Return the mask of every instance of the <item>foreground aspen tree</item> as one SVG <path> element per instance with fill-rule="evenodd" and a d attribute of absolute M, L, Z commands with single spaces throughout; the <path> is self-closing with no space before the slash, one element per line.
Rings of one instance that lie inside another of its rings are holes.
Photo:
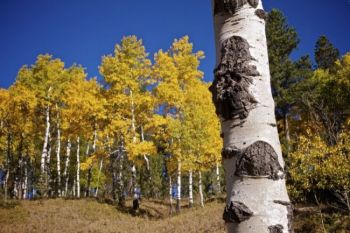
<path fill-rule="evenodd" d="M 216 107 L 216 113 L 220 116 L 224 146 L 222 153 L 226 179 L 227 203 L 223 216 L 229 233 L 288 233 L 293 232 L 292 225 L 292 207 L 287 192 L 285 183 L 284 162 L 282 156 L 274 112 L 274 104 L 271 92 L 269 65 L 265 32 L 265 21 L 266 15 L 260 0 L 212 0 L 217 56 L 217 63 L 214 73 L 215 79 L 210 89 L 213 95 L 213 100 Z"/>

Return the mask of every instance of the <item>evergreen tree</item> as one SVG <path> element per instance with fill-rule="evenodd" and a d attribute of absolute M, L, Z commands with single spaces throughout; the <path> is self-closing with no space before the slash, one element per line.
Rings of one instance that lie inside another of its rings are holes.
<path fill-rule="evenodd" d="M 317 68 L 326 69 L 332 69 L 333 66 L 334 68 L 335 63 L 340 57 L 340 53 L 338 49 L 332 44 L 326 36 L 322 35 L 317 41 L 315 47 L 315 59 L 317 66 Z"/>

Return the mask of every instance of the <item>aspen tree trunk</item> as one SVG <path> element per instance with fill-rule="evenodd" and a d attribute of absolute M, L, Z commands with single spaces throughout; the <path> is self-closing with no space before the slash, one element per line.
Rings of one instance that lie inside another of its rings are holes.
<path fill-rule="evenodd" d="M 27 160 L 25 161 L 24 174 L 23 189 L 23 199 L 27 199 L 28 187 L 28 167 Z"/>
<path fill-rule="evenodd" d="M 61 197 L 61 162 L 60 152 L 61 150 L 61 133 L 59 119 L 59 115 L 57 112 L 57 141 L 56 154 L 57 172 L 57 187 L 58 197 Z M 57 110 L 57 106 L 56 104 L 56 108 Z"/>
<path fill-rule="evenodd" d="M 138 199 L 136 191 L 137 186 L 136 181 L 136 167 L 134 163 L 131 168 L 132 178 L 132 187 L 133 193 L 132 191 L 133 197 L 133 203 L 134 209 L 139 209 L 138 208 Z M 133 94 L 132 90 L 130 90 L 131 104 L 132 126 L 131 126 L 133 134 L 133 142 L 135 145 L 136 141 L 136 136 L 135 117 L 135 108 L 134 103 Z M 136 207 L 137 205 L 137 208 Z"/>
<path fill-rule="evenodd" d="M 169 196 L 170 210 L 170 214 L 174 213 L 173 212 L 173 205 L 172 190 L 172 181 L 170 173 L 169 175 Z"/>
<path fill-rule="evenodd" d="M 77 198 L 80 198 L 80 137 L 78 137 L 77 140 L 77 151 L 76 155 L 77 159 L 76 157 L 77 161 L 76 159 L 77 164 L 76 177 L 77 193 Z"/>
<path fill-rule="evenodd" d="M 216 163 L 216 176 L 217 188 L 217 192 L 218 194 L 221 193 L 221 189 L 220 176 L 220 172 L 219 163 Z"/>
<path fill-rule="evenodd" d="M 193 173 L 191 169 L 189 172 L 189 207 L 192 207 L 193 205 Z"/>
<path fill-rule="evenodd" d="M 179 212 L 180 212 L 181 208 L 181 162 L 179 161 L 178 160 L 177 176 L 177 189 L 176 206 L 176 211 Z"/>
<path fill-rule="evenodd" d="M 51 107 L 47 106 L 45 114 L 46 114 L 46 127 L 45 132 L 44 141 L 41 158 L 41 174 L 43 178 L 45 174 L 45 167 L 46 161 L 48 154 L 48 145 L 50 129 L 50 108 Z"/>
<path fill-rule="evenodd" d="M 49 132 L 48 143 L 48 150 L 46 159 L 45 172 L 45 183 L 47 194 L 47 196 L 50 196 L 51 194 L 51 187 L 50 183 L 51 179 L 51 167 L 50 169 L 51 155 L 52 150 L 51 145 L 51 136 Z"/>
<path fill-rule="evenodd" d="M 71 143 L 69 138 L 68 138 L 66 150 L 66 155 L 65 166 L 63 176 L 65 179 L 65 183 L 64 196 L 67 197 L 68 191 L 68 186 L 69 176 L 68 171 L 70 159 L 71 147 Z"/>
<path fill-rule="evenodd" d="M 125 205 L 124 185 L 123 178 L 123 170 L 124 152 L 125 151 L 124 144 L 124 139 L 122 138 L 120 142 L 119 151 L 119 157 L 118 155 L 119 163 L 119 171 L 118 178 L 119 194 L 118 201 L 120 206 L 124 207 Z"/>
<path fill-rule="evenodd" d="M 213 94 L 213 100 L 216 107 L 216 112 L 220 116 L 224 146 L 222 153 L 226 179 L 227 203 L 223 216 L 229 233 L 266 233 L 275 232 L 282 233 L 293 232 L 292 225 L 292 208 L 285 185 L 284 166 L 274 113 L 274 104 L 271 92 L 269 67 L 265 31 L 265 24 L 266 14 L 263 9 L 261 0 L 212 0 L 213 6 L 214 23 L 217 57 L 217 65 L 215 71 L 215 79 L 210 89 Z"/>
<path fill-rule="evenodd" d="M 201 207 L 204 207 L 204 198 L 203 194 L 202 181 L 202 175 L 201 171 L 197 172 L 199 173 L 199 181 L 198 185 L 200 197 L 200 203 Z"/>
<path fill-rule="evenodd" d="M 92 174 L 92 165 L 88 170 L 87 186 L 87 190 L 86 195 L 88 198 L 90 195 L 91 184 Z M 93 134 L 93 141 L 92 150 L 94 154 L 96 151 L 97 134 L 97 132 L 96 127 Z M 86 155 L 88 158 L 89 154 L 89 144 L 88 147 Z"/>
<path fill-rule="evenodd" d="M 76 197 L 76 179 L 74 179 L 73 183 L 72 192 L 72 196 L 75 197 Z"/>
<path fill-rule="evenodd" d="M 146 167 L 148 171 L 150 171 L 150 167 L 149 160 L 147 156 L 148 155 L 144 155 L 144 158 L 146 163 Z M 144 142 L 144 132 L 142 124 L 141 127 L 141 141 Z M 151 179 L 151 176 L 150 177 Z"/>

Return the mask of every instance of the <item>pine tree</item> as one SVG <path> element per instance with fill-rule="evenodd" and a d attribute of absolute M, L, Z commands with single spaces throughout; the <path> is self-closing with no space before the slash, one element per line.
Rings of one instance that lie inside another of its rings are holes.
<path fill-rule="evenodd" d="M 333 66 L 334 68 L 335 63 L 339 58 L 340 57 L 340 53 L 338 49 L 334 47 L 334 46 L 329 40 L 326 36 L 322 35 L 317 41 L 315 47 L 315 59 L 317 66 L 317 68 L 326 69 L 332 69 Z"/>

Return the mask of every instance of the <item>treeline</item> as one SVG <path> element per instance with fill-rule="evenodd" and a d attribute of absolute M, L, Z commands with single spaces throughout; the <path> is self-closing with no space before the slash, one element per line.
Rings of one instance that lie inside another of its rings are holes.
<path fill-rule="evenodd" d="M 289 25 L 281 12 L 273 9 L 269 14 L 267 25 L 267 34 L 272 85 L 273 93 L 276 105 L 276 114 L 282 147 L 287 164 L 289 193 L 295 202 L 313 203 L 319 206 L 323 204 L 334 207 L 337 213 L 340 210 L 350 215 L 350 98 L 350 54 L 341 56 L 339 51 L 325 36 L 321 36 L 316 42 L 314 50 L 314 65 L 309 55 L 293 61 L 290 57 L 299 44 L 300 40 L 295 29 Z M 330 232 L 336 231 L 335 227 Z"/>
<path fill-rule="evenodd" d="M 150 60 L 142 41 L 133 36 L 122 38 L 121 43 L 116 45 L 113 55 L 103 56 L 99 70 L 103 79 L 100 83 L 94 78 L 88 78 L 83 67 L 78 65 L 66 67 L 62 61 L 49 55 L 40 55 L 32 66 L 23 66 L 18 73 L 15 83 L 8 90 L 0 89 L 0 161 L 3 172 L 3 188 L 5 197 L 24 199 L 36 197 L 81 197 L 98 196 L 115 200 L 123 206 L 127 196 L 134 197 L 134 207 L 137 208 L 140 197 L 164 198 L 168 196 L 176 198 L 178 210 L 180 206 L 181 194 L 189 195 L 189 204 L 193 205 L 193 178 L 199 183 L 195 186 L 200 196 L 200 204 L 204 204 L 203 181 L 208 192 L 221 192 L 219 171 L 221 143 L 219 122 L 216 117 L 207 83 L 203 82 L 203 74 L 198 68 L 204 52 L 194 52 L 188 37 L 175 40 L 168 51 L 160 51 L 154 55 L 154 64 Z M 185 176 L 188 187 L 183 189 L 181 183 Z"/>

